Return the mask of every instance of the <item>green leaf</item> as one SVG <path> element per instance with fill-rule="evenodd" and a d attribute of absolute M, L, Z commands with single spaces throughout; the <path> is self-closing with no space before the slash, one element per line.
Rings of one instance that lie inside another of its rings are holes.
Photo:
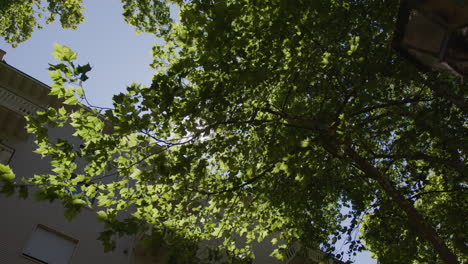
<path fill-rule="evenodd" d="M 77 54 L 72 51 L 69 47 L 63 45 L 57 44 L 59 43 L 54 43 L 53 46 L 53 50 L 54 50 L 52 54 L 55 59 L 62 61 L 71 61 L 77 58 Z"/>
<path fill-rule="evenodd" d="M 78 98 L 74 96 L 70 96 L 70 97 L 66 99 L 63 103 L 67 105 L 77 105 L 78 103 Z"/>
<path fill-rule="evenodd" d="M 324 52 L 323 56 L 322 57 L 322 62 L 320 62 L 324 65 L 322 66 L 325 66 L 329 64 L 329 60 L 331 56 L 331 53 L 327 52 Z"/>
<path fill-rule="evenodd" d="M 280 249 L 274 249 L 272 253 L 269 255 L 275 258 L 280 261 L 283 261 L 285 259 L 284 254 L 281 253 Z"/>
<path fill-rule="evenodd" d="M 275 245 L 278 243 L 278 239 L 277 238 L 273 238 L 271 241 L 272 244 Z"/>
<path fill-rule="evenodd" d="M 87 204 L 85 200 L 78 198 L 76 200 L 75 198 L 72 202 L 72 204 L 77 205 L 85 205 Z"/>
<path fill-rule="evenodd" d="M 65 92 L 65 87 L 64 89 L 63 85 L 60 85 L 56 83 L 51 85 L 51 91 L 48 93 L 51 95 L 58 95 L 56 96 L 61 97 L 63 96 Z"/>
<path fill-rule="evenodd" d="M 87 64 L 78 66 L 77 69 L 77 73 L 84 74 L 88 72 L 92 69 L 89 63 Z"/>
<path fill-rule="evenodd" d="M 223 234 L 222 229 L 222 227 L 218 227 L 214 228 L 214 229 L 211 235 L 216 238 L 220 238 Z"/>
<path fill-rule="evenodd" d="M 80 96 L 84 96 L 84 91 L 82 87 L 77 87 L 76 90 L 76 94 Z"/>
<path fill-rule="evenodd" d="M 60 107 L 58 110 L 59 115 L 63 116 L 67 114 L 67 112 L 65 108 L 64 107 Z"/>
<path fill-rule="evenodd" d="M 84 82 L 85 81 L 89 78 L 88 77 L 86 74 L 88 72 L 92 69 L 89 63 L 87 64 L 78 66 L 76 69 L 76 74 L 80 75 L 80 80 Z"/>
<path fill-rule="evenodd" d="M 49 72 L 50 78 L 51 76 L 52 81 L 57 82 L 61 80 L 62 80 L 62 76 L 60 71 L 57 70 Z"/>
<path fill-rule="evenodd" d="M 142 173 L 142 171 L 140 169 L 136 168 L 134 168 L 132 174 L 131 173 L 130 178 L 134 179 L 138 179 L 139 177 Z"/>
<path fill-rule="evenodd" d="M 99 220 L 103 220 L 103 221 L 107 220 L 108 217 L 106 212 L 102 211 L 98 211 L 97 213 L 97 217 Z"/>
<path fill-rule="evenodd" d="M 11 181 L 15 178 L 15 174 L 14 173 L 8 165 L 0 164 L 0 179 L 4 180 L 5 181 Z"/>
<path fill-rule="evenodd" d="M 301 142 L 301 147 L 303 147 L 304 148 L 309 146 L 310 144 L 310 138 L 308 138 L 304 140 Z"/>

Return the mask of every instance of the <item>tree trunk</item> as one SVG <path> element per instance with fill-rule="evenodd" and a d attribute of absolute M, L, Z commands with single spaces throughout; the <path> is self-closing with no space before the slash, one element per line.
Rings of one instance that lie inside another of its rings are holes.
<path fill-rule="evenodd" d="M 431 243 L 436 251 L 445 262 L 449 264 L 454 264 L 459 262 L 456 256 L 447 246 L 437 233 L 436 231 L 424 218 L 408 200 L 399 192 L 391 181 L 376 168 L 354 151 L 354 149 L 347 145 L 345 152 L 366 176 L 378 182 L 381 187 L 399 206 L 402 209 L 406 212 L 409 221 L 413 222 L 417 233 Z"/>

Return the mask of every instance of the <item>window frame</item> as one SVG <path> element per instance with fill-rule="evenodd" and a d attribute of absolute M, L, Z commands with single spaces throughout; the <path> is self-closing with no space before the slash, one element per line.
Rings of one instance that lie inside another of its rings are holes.
<path fill-rule="evenodd" d="M 10 153 L 10 155 L 6 163 L 2 163 L 0 160 L 0 164 L 3 164 L 8 165 L 11 161 L 14 155 L 16 150 L 12 147 L 6 144 L 0 139 L 0 153 L 3 152 L 4 149 L 6 153 Z"/>
<path fill-rule="evenodd" d="M 21 256 L 25 258 L 35 262 L 44 264 L 48 264 L 48 262 L 39 258 L 30 255 L 26 253 L 25 252 L 34 234 L 38 229 L 42 229 L 42 230 L 52 234 L 64 240 L 70 241 L 70 242 L 74 243 L 73 251 L 72 252 L 69 257 L 68 262 L 68 263 L 72 263 L 72 260 L 76 252 L 78 246 L 79 240 L 61 232 L 42 224 L 36 224 L 30 233 L 26 241 L 25 242 L 20 254 L 21 254 Z"/>

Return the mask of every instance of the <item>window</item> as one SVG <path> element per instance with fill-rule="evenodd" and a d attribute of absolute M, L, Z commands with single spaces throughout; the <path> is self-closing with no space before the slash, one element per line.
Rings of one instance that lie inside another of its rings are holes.
<path fill-rule="evenodd" d="M 9 163 L 12 156 L 14 152 L 14 149 L 8 146 L 1 143 L 0 144 L 0 164 L 7 164 Z"/>
<path fill-rule="evenodd" d="M 50 229 L 42 225 L 38 225 L 32 234 L 23 251 L 23 255 L 33 259 L 41 263 L 54 264 L 65 264 L 69 263 L 78 242 L 77 240 L 66 236 Z"/>

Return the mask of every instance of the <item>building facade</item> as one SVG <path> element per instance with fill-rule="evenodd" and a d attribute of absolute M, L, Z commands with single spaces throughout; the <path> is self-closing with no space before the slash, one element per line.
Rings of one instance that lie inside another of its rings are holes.
<path fill-rule="evenodd" d="M 103 230 L 103 224 L 97 221 L 95 213 L 91 209 L 85 208 L 76 218 L 69 222 L 64 218 L 64 210 L 60 202 L 37 202 L 34 198 L 33 189 L 25 200 L 16 194 L 9 197 L 0 195 L 0 245 L 0 263 L 10 264 L 43 263 L 114 263 L 119 264 L 130 263 L 134 239 L 128 236 L 118 240 L 116 251 L 104 253 L 103 247 L 97 239 L 99 232 Z M 51 169 L 49 163 L 33 152 L 35 148 L 34 137 L 27 133 L 25 127 L 26 122 L 24 116 L 43 110 L 50 106 L 58 106 L 58 99 L 48 95 L 50 87 L 9 65 L 3 60 L 4 52 L 0 52 L 0 163 L 9 165 L 17 176 L 16 182 L 20 181 L 22 177 L 28 178 L 35 174 L 48 173 Z M 64 133 L 63 128 L 52 133 Z"/>

